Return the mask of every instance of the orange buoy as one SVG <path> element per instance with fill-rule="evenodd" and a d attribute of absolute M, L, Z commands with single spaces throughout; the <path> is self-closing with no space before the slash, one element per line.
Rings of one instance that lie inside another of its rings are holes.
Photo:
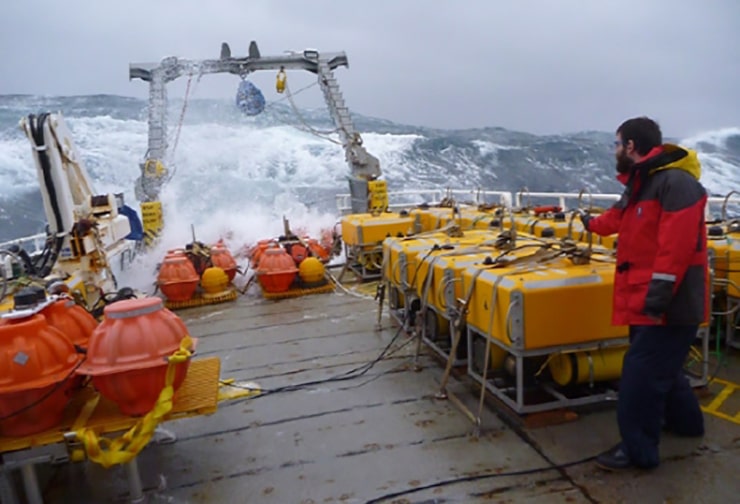
<path fill-rule="evenodd" d="M 326 263 L 330 258 L 330 251 L 320 244 L 318 240 L 311 238 L 307 239 L 307 244 L 312 255 L 321 261 L 321 262 Z"/>
<path fill-rule="evenodd" d="M 48 321 L 49 325 L 59 330 L 68 338 L 78 351 L 85 351 L 87 347 L 90 336 L 99 323 L 89 312 L 69 298 L 61 298 L 41 310 L 40 314 L 44 315 Z M 77 375 L 72 380 L 71 389 L 80 389 L 84 384 L 85 376 Z"/>
<path fill-rule="evenodd" d="M 221 268 L 227 274 L 229 282 L 234 280 L 237 270 L 237 265 L 235 260 L 231 253 L 225 246 L 222 241 L 220 241 L 212 246 L 210 251 L 211 255 L 211 261 L 213 266 Z"/>
<path fill-rule="evenodd" d="M 75 370 L 83 356 L 77 353 L 71 341 L 59 330 L 50 326 L 43 315 L 37 314 L 17 319 L 0 319 L 0 405 L 0 435 L 17 437 L 27 436 L 53 428 L 61 422 Z"/>
<path fill-rule="evenodd" d="M 294 260 L 282 247 L 267 248 L 260 260 L 257 272 L 257 278 L 262 288 L 267 292 L 273 293 L 284 292 L 288 290 L 296 277 L 298 270 Z"/>
<path fill-rule="evenodd" d="M 534 213 L 537 217 L 542 214 L 551 213 L 562 212 L 562 207 L 555 205 L 546 205 L 542 206 L 534 207 Z"/>
<path fill-rule="evenodd" d="M 260 259 L 265 250 L 272 247 L 277 246 L 276 240 L 272 239 L 262 239 L 264 240 L 259 240 L 257 244 L 253 247 L 250 250 L 248 257 L 251 263 L 252 268 L 256 269 L 258 268 Z"/>
<path fill-rule="evenodd" d="M 174 250 L 168 252 L 161 264 L 157 279 L 157 283 L 160 289 L 167 299 L 173 301 L 186 301 L 192 298 L 197 288 L 200 277 L 196 271 L 194 266 L 184 251 Z"/>
<path fill-rule="evenodd" d="M 53 327 L 60 330 L 73 344 L 82 349 L 86 349 L 88 344 L 89 337 L 97 326 L 98 322 L 91 314 L 72 300 L 68 298 L 62 298 L 52 303 L 39 312 L 45 316 L 49 324 Z"/>
<path fill-rule="evenodd" d="M 321 230 L 319 242 L 322 247 L 328 252 L 330 253 L 333 248 L 336 233 L 334 229 L 330 228 L 326 228 Z"/>
<path fill-rule="evenodd" d="M 294 243 L 289 246 L 289 252 L 294 261 L 295 265 L 299 265 L 308 256 L 308 252 L 307 247 L 300 243 Z"/>
<path fill-rule="evenodd" d="M 87 353 L 87 359 L 77 372 L 93 376 L 93 383 L 103 396 L 116 403 L 123 414 L 138 416 L 148 413 L 154 406 L 165 383 L 167 364 L 166 358 L 179 349 L 182 340 L 189 332 L 180 318 L 164 307 L 161 299 L 154 297 L 118 301 L 105 307 L 105 319 L 91 335 Z M 173 386 L 175 391 L 180 387 L 186 376 L 190 361 L 177 364 Z"/>

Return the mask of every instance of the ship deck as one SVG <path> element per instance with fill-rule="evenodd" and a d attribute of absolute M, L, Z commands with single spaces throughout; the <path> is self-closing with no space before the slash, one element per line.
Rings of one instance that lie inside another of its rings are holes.
<path fill-rule="evenodd" d="M 606 473 L 589 462 L 562 468 L 557 466 L 587 458 L 611 447 L 618 437 L 614 404 L 578 410 L 578 420 L 549 426 L 525 427 L 500 414 L 492 403 L 486 404 L 479 438 L 470 421 L 451 401 L 435 399 L 444 366 L 424 350 L 419 371 L 410 364 L 416 343 L 402 334 L 393 345 L 391 354 L 356 379 L 324 382 L 302 389 L 222 402 L 216 414 L 174 421 L 163 425 L 179 437 L 175 444 L 151 444 L 138 457 L 139 470 L 149 502 L 193 503 L 355 503 L 530 502 L 607 503 L 626 502 L 659 503 L 732 502 L 740 492 L 740 480 L 734 475 L 740 458 L 740 429 L 736 423 L 706 413 L 707 435 L 702 439 L 682 439 L 665 435 L 661 444 L 662 466 L 650 472 Z M 343 292 L 273 301 L 247 295 L 234 302 L 179 312 L 194 336 L 199 338 L 198 355 L 221 357 L 221 377 L 253 382 L 268 390 L 342 375 L 375 359 L 399 331 L 386 314 L 376 332 L 377 303 Z M 46 503 L 126 502 L 128 496 L 126 472 L 121 466 L 106 470 L 89 462 L 48 467 L 38 471 Z M 464 375 L 453 378 L 448 388 L 472 408 L 477 406 L 478 389 Z M 737 354 L 718 370 L 718 377 L 737 383 L 740 377 Z M 732 416 L 740 410 L 740 392 L 727 399 L 721 409 Z"/>

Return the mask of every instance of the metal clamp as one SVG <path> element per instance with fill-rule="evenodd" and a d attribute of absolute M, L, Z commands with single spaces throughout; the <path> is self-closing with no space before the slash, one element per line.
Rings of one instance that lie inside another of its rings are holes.
<path fill-rule="evenodd" d="M 77 437 L 76 432 L 66 432 L 64 435 L 64 443 L 67 453 L 68 460 L 72 462 L 83 462 L 86 458 L 86 452 L 84 446 Z"/>

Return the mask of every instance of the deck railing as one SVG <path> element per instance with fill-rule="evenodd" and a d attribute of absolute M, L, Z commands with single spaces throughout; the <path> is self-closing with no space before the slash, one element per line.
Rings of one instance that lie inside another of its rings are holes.
<path fill-rule="evenodd" d="M 478 189 L 426 189 L 395 191 L 389 191 L 389 210 L 397 210 L 424 203 L 435 205 L 446 199 L 453 199 L 462 204 L 476 205 L 485 204 L 497 204 L 509 209 L 520 208 L 524 205 L 539 204 L 554 202 L 563 209 L 581 207 L 598 206 L 605 203 L 610 204 L 617 201 L 621 195 L 613 193 L 593 193 L 582 191 L 578 193 L 568 192 L 531 192 L 525 189 L 514 193 L 506 191 L 493 191 Z M 740 193 L 733 192 L 724 197 L 714 196 L 709 198 L 706 207 L 706 219 L 720 217 L 723 212 L 730 216 L 740 217 Z M 46 237 L 44 232 L 0 243 L 0 250 L 17 244 L 30 254 L 40 252 L 45 245 Z M 351 212 L 351 194 L 337 194 L 336 199 L 337 209 L 342 216 Z"/>
<path fill-rule="evenodd" d="M 570 192 L 533 192 L 523 189 L 515 193 L 504 191 L 490 191 L 479 189 L 447 189 L 426 189 L 395 191 L 389 191 L 389 210 L 396 210 L 423 203 L 431 205 L 438 204 L 445 199 L 451 198 L 462 204 L 478 205 L 486 203 L 492 203 L 499 204 L 508 208 L 520 208 L 524 205 L 551 203 L 559 206 L 564 209 L 595 206 L 609 206 L 620 199 L 621 194 L 613 193 L 592 193 L 584 190 L 578 193 Z M 723 197 L 713 196 L 709 198 L 705 209 L 707 218 L 718 217 L 724 211 L 730 215 L 738 215 L 740 211 L 740 193 L 733 193 Z M 340 194 L 336 196 L 337 209 L 341 215 L 351 213 L 351 194 Z"/>
<path fill-rule="evenodd" d="M 13 245 L 18 245 L 32 255 L 43 250 L 47 237 L 45 233 L 40 233 L 15 239 L 0 243 L 0 249 L 6 249 Z"/>

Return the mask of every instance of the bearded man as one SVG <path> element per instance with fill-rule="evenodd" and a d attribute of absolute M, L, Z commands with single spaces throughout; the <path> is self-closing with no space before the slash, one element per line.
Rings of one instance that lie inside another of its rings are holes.
<path fill-rule="evenodd" d="M 612 324 L 629 326 L 630 346 L 624 358 L 616 413 L 622 442 L 597 457 L 596 464 L 605 469 L 614 470 L 635 467 L 647 469 L 657 467 L 660 461 L 658 447 L 662 428 L 684 436 L 702 436 L 704 432 L 703 414 L 683 371 L 683 366 L 700 324 L 707 321 L 709 310 L 708 261 L 704 212 L 707 194 L 700 181 L 701 167 L 695 151 L 664 142 L 659 125 L 647 116 L 626 120 L 616 131 L 615 149 L 617 177 L 625 186 L 621 200 L 599 217 L 581 213 L 581 218 L 587 230 L 602 236 L 618 233 Z"/>

